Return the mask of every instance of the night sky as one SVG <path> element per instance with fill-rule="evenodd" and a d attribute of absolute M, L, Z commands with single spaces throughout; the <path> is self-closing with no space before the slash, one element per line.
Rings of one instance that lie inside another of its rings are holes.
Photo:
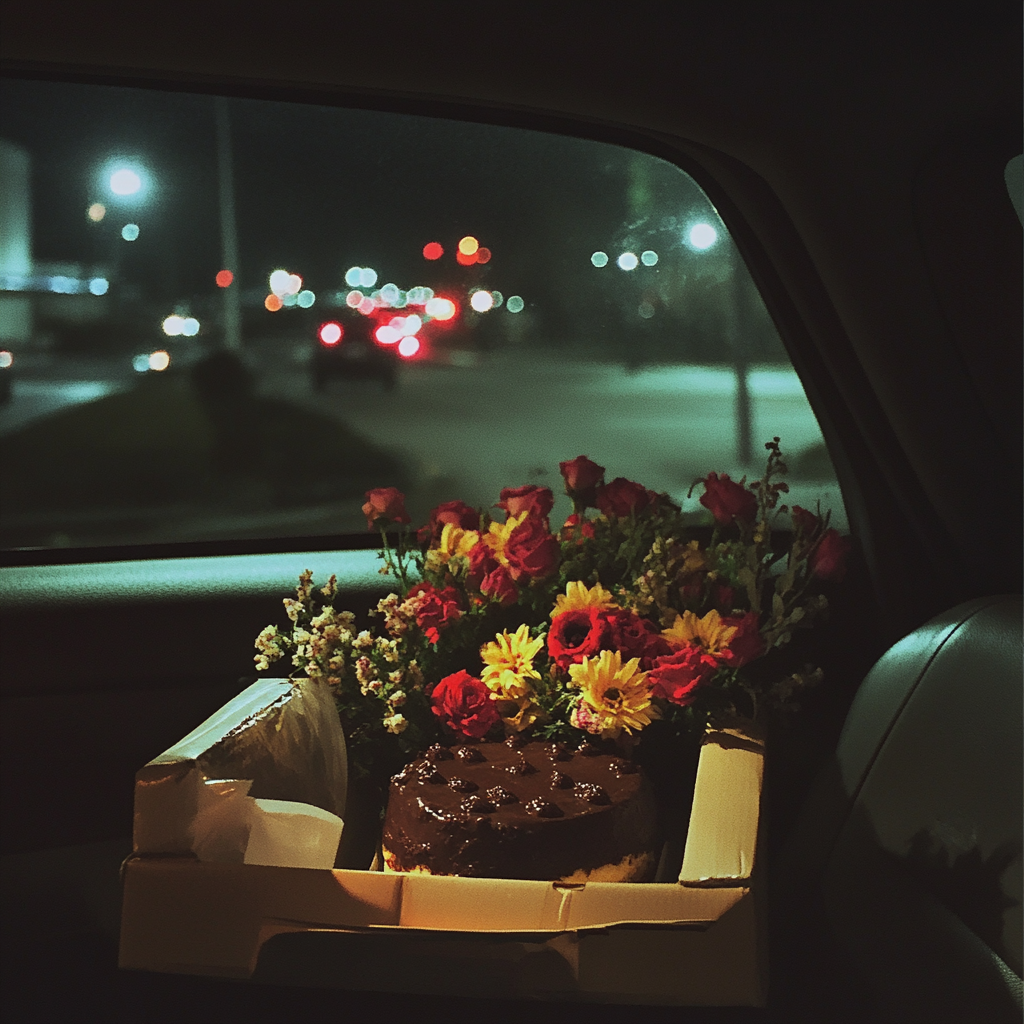
<path fill-rule="evenodd" d="M 229 99 L 235 179 L 241 288 L 257 301 L 271 271 L 279 267 L 298 273 L 319 296 L 345 289 L 344 272 L 353 265 L 373 267 L 382 283 L 459 290 L 478 285 L 522 296 L 561 335 L 616 302 L 636 319 L 641 274 L 649 282 L 690 258 L 680 234 L 687 218 L 716 216 L 700 189 L 676 166 L 620 147 L 542 133 L 423 117 L 260 100 Z M 190 93 L 3 79 L 0 83 L 0 136 L 27 148 L 32 158 L 33 248 L 36 261 L 66 261 L 110 269 L 113 288 L 133 286 L 146 302 L 188 304 L 215 296 L 214 276 L 221 266 L 215 99 Z M 137 206 L 118 206 L 100 171 L 114 155 L 134 158 L 148 173 L 152 188 Z M 589 255 L 607 249 L 613 261 L 622 248 L 655 248 L 663 259 L 655 272 L 594 271 Z M 455 265 L 455 247 L 465 233 L 493 251 L 491 263 L 467 269 Z M 429 241 L 440 241 L 447 253 L 436 264 L 424 260 L 421 249 Z M 86 208 L 96 200 L 106 203 L 109 214 L 97 225 L 86 219 Z M 139 239 L 127 244 L 119 235 L 128 220 L 140 225 Z"/>

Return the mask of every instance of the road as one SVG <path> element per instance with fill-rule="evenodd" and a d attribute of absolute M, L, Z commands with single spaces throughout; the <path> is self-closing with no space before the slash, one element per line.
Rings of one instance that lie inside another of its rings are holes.
<path fill-rule="evenodd" d="M 735 375 L 730 369 L 672 365 L 627 372 L 621 366 L 574 357 L 521 350 L 493 355 L 475 366 L 405 365 L 397 390 L 388 393 L 373 383 L 342 383 L 326 395 L 313 394 L 304 375 L 291 369 L 263 382 L 263 388 L 307 408 L 342 418 L 352 427 L 403 456 L 418 471 L 421 492 L 412 511 L 422 516 L 436 502 L 459 497 L 475 506 L 494 503 L 502 487 L 536 483 L 563 490 L 557 463 L 583 453 L 607 468 L 607 479 L 625 475 L 692 507 L 685 495 L 693 481 L 713 470 L 756 479 L 764 470 L 762 443 L 778 434 L 790 457 L 823 449 L 820 432 L 794 371 L 777 368 L 754 368 L 749 377 L 755 463 L 741 466 L 736 457 Z M 835 524 L 845 526 L 838 489 L 819 472 L 812 478 L 790 478 L 796 503 L 834 508 Z M 568 499 L 563 498 L 555 513 L 569 512 Z"/>
<path fill-rule="evenodd" d="M 840 495 L 823 459 L 820 433 L 795 373 L 783 368 L 754 367 L 749 376 L 755 463 L 741 466 L 736 456 L 735 375 L 730 369 L 677 365 L 653 366 L 629 373 L 619 365 L 558 353 L 518 348 L 492 354 L 469 366 L 405 363 L 396 390 L 387 393 L 375 381 L 339 382 L 320 395 L 314 392 L 300 358 L 272 358 L 265 346 L 254 347 L 259 391 L 341 421 L 400 456 L 413 473 L 408 505 L 415 521 L 423 521 L 433 505 L 456 497 L 481 507 L 495 503 L 502 487 L 534 483 L 550 486 L 558 497 L 554 518 L 568 513 L 557 463 L 583 453 L 606 467 L 608 480 L 622 475 L 669 494 L 686 507 L 696 508 L 696 496 L 687 500 L 689 485 L 712 470 L 755 479 L 763 471 L 762 442 L 778 434 L 793 469 L 816 462 L 815 472 L 790 475 L 792 501 L 813 508 L 816 500 L 833 509 L 834 524 L 846 528 Z M 89 401 L 131 386 L 133 374 L 122 366 L 93 361 L 22 367 L 10 403 L 0 408 L 0 437 L 68 405 Z M 364 528 L 356 501 L 305 511 L 295 523 L 294 532 L 350 531 Z M 190 524 L 177 515 L 181 528 L 208 536 L 231 535 L 233 524 L 213 525 L 200 516 Z M 259 535 L 264 512 L 258 510 L 237 525 L 239 535 Z M 274 535 L 292 532 L 281 509 L 272 514 Z"/>

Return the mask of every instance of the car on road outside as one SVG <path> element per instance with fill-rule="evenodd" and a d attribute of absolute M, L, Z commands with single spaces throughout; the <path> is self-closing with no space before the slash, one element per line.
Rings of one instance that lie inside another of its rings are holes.
<path fill-rule="evenodd" d="M 393 390 L 397 384 L 399 355 L 395 348 L 383 346 L 372 338 L 372 322 L 352 324 L 346 329 L 339 320 L 328 320 L 316 328 L 316 340 L 309 366 L 312 386 L 315 391 L 324 392 L 333 381 L 370 380 L 378 381 L 387 392 Z"/>
<path fill-rule="evenodd" d="M 180 25 L 188 9 L 154 0 L 145 20 L 125 18 L 120 6 L 37 3 L 7 9 L 0 47 L 4 75 L 269 98 L 513 127 L 600 141 L 654 155 L 691 173 L 726 221 L 808 394 L 842 487 L 857 555 L 817 658 L 832 667 L 833 682 L 808 698 L 801 718 L 772 737 L 767 766 L 771 825 L 764 843 L 772 884 L 767 900 L 771 981 L 766 1008 L 604 1006 L 278 987 L 117 972 L 118 864 L 131 845 L 131 774 L 239 691 L 238 662 L 288 592 L 290 564 L 337 565 L 342 606 L 363 607 L 371 586 L 356 556 L 373 538 L 346 536 L 7 552 L 3 591 L 5 995 L 16 1019 L 367 1019 L 522 1019 L 581 1021 L 1020 1020 L 1020 724 L 1018 623 L 990 633 L 987 651 L 1005 654 L 1017 678 L 987 704 L 978 695 L 990 675 L 974 649 L 953 672 L 930 725 L 948 727 L 938 757 L 1003 749 L 1013 769 L 978 780 L 970 761 L 952 790 L 981 796 L 950 815 L 924 778 L 907 807 L 873 823 L 850 812 L 859 799 L 836 758 L 841 731 L 869 666 L 888 649 L 912 676 L 960 645 L 937 628 L 917 629 L 962 602 L 1022 592 L 1021 229 L 1003 172 L 1021 150 L 1020 5 L 812 5 L 632 4 L 605 14 L 573 5 L 503 11 L 501 20 L 482 7 L 402 11 L 416 44 L 391 48 L 393 9 L 299 5 L 286 27 L 208 4 L 190 44 L 151 25 Z M 858 932 L 825 897 L 848 879 L 832 856 L 838 831 L 871 834 L 873 824 L 901 837 L 919 824 L 935 855 L 916 842 L 889 849 L 868 843 L 857 867 L 875 872 Z M 914 689 L 867 693 L 883 739 L 863 756 L 913 769 L 935 754 L 934 730 L 922 729 L 904 749 L 890 717 L 919 700 Z M 1008 846 L 984 846 L 979 825 L 988 811 L 1007 822 Z M 805 831 L 804 800 L 811 791 L 836 795 Z M 467 962 L 437 957 L 431 968 L 459 986 Z M 529 420 L 529 401 L 505 423 L 511 437 Z M 410 147 L 379 169 L 417 165 Z M 567 956 L 551 970 L 594 969 Z M 988 715 L 984 728 L 968 724 L 967 711 Z M 639 198 L 654 185 L 637 178 L 631 194 Z M 683 956 L 663 969 L 686 970 Z"/>

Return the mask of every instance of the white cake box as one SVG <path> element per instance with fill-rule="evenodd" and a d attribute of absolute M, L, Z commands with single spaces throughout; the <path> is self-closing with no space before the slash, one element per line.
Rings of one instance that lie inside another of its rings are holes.
<path fill-rule="evenodd" d="M 136 773 L 134 852 L 125 864 L 120 956 L 122 968 L 219 976 L 277 983 L 436 994 L 663 1004 L 763 1006 L 767 992 L 766 956 L 755 867 L 763 770 L 763 742 L 750 726 L 709 729 L 702 744 L 688 831 L 678 877 L 652 883 L 560 883 L 409 875 L 333 868 L 345 811 L 346 771 L 343 736 L 330 696 L 309 681 L 261 680 L 247 689 L 191 734 Z"/>

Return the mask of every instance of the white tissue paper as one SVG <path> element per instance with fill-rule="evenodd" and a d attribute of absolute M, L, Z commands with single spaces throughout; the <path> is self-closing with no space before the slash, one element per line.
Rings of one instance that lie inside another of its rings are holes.
<path fill-rule="evenodd" d="M 252 798 L 248 794 L 252 780 L 205 780 L 199 791 L 197 812 L 189 828 L 192 850 L 200 861 L 324 869 L 333 868 L 343 828 L 341 817 L 312 805 L 294 801 Z"/>
<path fill-rule="evenodd" d="M 254 798 L 250 832 L 243 863 L 289 867 L 329 869 L 334 867 L 343 827 L 342 818 L 315 806 L 291 801 Z"/>

